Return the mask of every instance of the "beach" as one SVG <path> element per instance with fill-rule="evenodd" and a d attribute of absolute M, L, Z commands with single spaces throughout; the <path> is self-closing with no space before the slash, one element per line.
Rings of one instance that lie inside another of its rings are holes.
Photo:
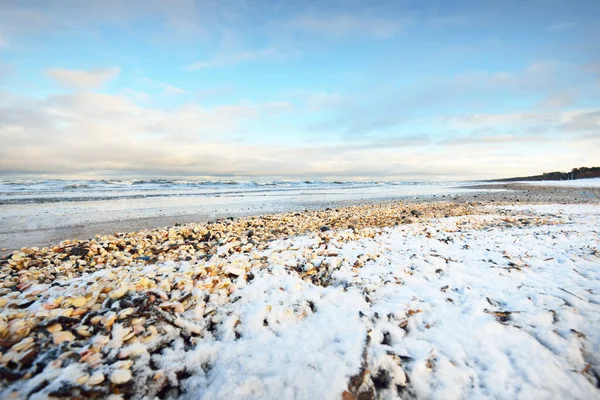
<path fill-rule="evenodd" d="M 362 187 L 335 197 L 330 191 L 310 202 L 302 190 L 291 203 L 288 196 L 254 209 L 249 201 L 200 215 L 186 213 L 114 220 L 103 217 L 83 223 L 86 237 L 48 244 L 53 238 L 77 232 L 73 225 L 26 239 L 40 242 L 8 253 L 0 260 L 2 283 L 0 302 L 0 398 L 204 398 L 211 399 L 286 398 L 363 399 L 386 398 L 600 398 L 600 231 L 600 200 L 596 183 L 579 186 L 502 183 L 394 197 L 394 192 Z"/>
<path fill-rule="evenodd" d="M 398 199 L 421 201 L 428 199 L 445 198 L 451 194 L 472 193 L 473 189 L 461 188 L 467 184 L 462 182 L 335 182 L 309 181 L 292 182 L 282 181 L 182 181 L 176 180 L 78 181 L 49 180 L 31 181 L 7 180 L 0 183 L 0 249 L 14 250 L 27 246 L 50 245 L 66 239 L 87 239 L 99 234 L 111 234 L 115 232 L 127 232 L 185 223 L 214 221 L 219 218 L 247 216 L 362 204 L 375 204 L 382 201 Z"/>
<path fill-rule="evenodd" d="M 23 247 L 51 245 L 67 239 L 89 239 L 98 234 L 102 235 L 183 224 L 213 221 L 222 218 L 270 214 L 293 211 L 314 210 L 362 204 L 366 205 L 398 200 L 413 202 L 433 201 L 478 202 L 566 202 L 575 203 L 586 202 L 600 195 L 598 185 L 579 190 L 562 186 L 541 186 L 536 184 L 506 183 L 485 184 L 473 182 L 418 182 L 396 183 L 370 182 L 248 182 L 156 181 L 8 181 L 0 182 L 0 256 Z"/>

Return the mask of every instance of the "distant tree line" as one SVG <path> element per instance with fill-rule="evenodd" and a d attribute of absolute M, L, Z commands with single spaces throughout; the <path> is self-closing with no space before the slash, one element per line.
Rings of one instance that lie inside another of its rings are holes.
<path fill-rule="evenodd" d="M 525 180 L 532 181 L 544 181 L 567 180 L 594 178 L 600 177 L 600 167 L 582 167 L 578 168 L 574 168 L 569 172 L 559 172 L 561 171 L 543 173 L 542 175 L 508 178 L 493 180 L 494 181 L 521 181 Z"/>
<path fill-rule="evenodd" d="M 578 179 L 593 178 L 600 177 L 600 167 L 583 167 L 579 168 L 573 168 L 569 175 L 568 179 Z"/>

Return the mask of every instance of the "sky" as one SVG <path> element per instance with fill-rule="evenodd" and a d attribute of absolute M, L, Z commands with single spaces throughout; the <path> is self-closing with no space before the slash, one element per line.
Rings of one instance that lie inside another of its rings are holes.
<path fill-rule="evenodd" d="M 181 177 L 196 178 L 438 180 L 499 178 L 600 165 L 600 3 L 596 0 L 526 0 L 330 1 L 58 0 L 14 1 L 0 0 L 0 177 L 102 178 L 124 176 Z"/>

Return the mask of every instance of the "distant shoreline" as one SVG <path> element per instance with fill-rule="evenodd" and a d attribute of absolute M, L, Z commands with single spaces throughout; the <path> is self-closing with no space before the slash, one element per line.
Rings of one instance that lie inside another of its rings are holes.
<path fill-rule="evenodd" d="M 539 175 L 520 177 L 504 178 L 491 180 L 487 180 L 484 182 L 506 182 L 529 181 L 554 181 L 577 180 L 596 178 L 600 178 L 600 167 L 583 167 L 581 168 L 575 168 L 569 172 L 559 172 L 561 171 L 546 173 Z"/>

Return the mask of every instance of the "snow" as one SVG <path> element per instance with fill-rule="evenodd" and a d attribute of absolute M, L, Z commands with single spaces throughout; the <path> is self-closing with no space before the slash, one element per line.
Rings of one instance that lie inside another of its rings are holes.
<path fill-rule="evenodd" d="M 345 293 L 339 289 L 318 287 L 291 276 L 280 267 L 260 277 L 243 291 L 241 300 L 222 310 L 221 315 L 229 308 L 234 315 L 224 320 L 222 339 L 217 346 L 217 351 L 207 383 L 204 373 L 185 382 L 190 398 L 197 398 L 198 393 L 202 393 L 204 398 L 324 398 L 336 398 L 345 390 L 348 378 L 360 367 L 366 332 L 358 317 L 357 310 L 367 308 L 364 299 L 356 293 Z M 243 321 L 238 332 L 242 336 L 236 341 L 234 327 L 237 321 Z M 194 353 L 188 361 L 191 365 L 198 366 Z M 308 301 L 313 301 L 317 311 L 313 314 Z M 200 348 L 196 352 L 203 361 L 204 348 Z"/>
<path fill-rule="evenodd" d="M 206 262 L 229 267 L 237 289 L 228 297 L 225 290 L 213 292 L 208 300 L 176 316 L 175 325 L 190 333 L 204 333 L 186 344 L 172 324 L 161 327 L 169 345 L 160 352 L 154 352 L 157 342 L 124 346 L 120 351 L 136 357 L 131 368 L 139 397 L 165 379 L 183 391 L 182 399 L 339 399 L 347 390 L 375 390 L 382 398 L 415 397 L 426 399 L 544 399 L 548 398 L 600 399 L 600 205 L 529 205 L 492 207 L 493 214 L 444 218 L 383 229 L 330 232 L 275 241 L 260 253 L 216 256 Z M 54 379 L 52 387 L 75 380 L 83 372 L 79 363 L 60 370 L 50 368 L 27 383 L 30 389 L 45 379 Z M 142 270 L 147 276 L 158 273 L 183 274 L 198 266 L 169 262 L 161 265 L 131 267 L 129 271 Z M 108 269 L 72 281 L 61 296 L 111 277 Z M 117 324 L 107 348 L 119 348 L 126 331 Z M 268 268 L 251 267 L 251 278 L 241 272 L 257 258 L 267 259 Z M 102 367 L 107 376 L 121 374 L 119 362 Z M 60 288 L 48 288 L 49 296 L 58 295 Z M 358 376 L 358 384 L 352 389 L 349 384 Z M 126 285 L 128 276 L 118 277 Z"/>
<path fill-rule="evenodd" d="M 412 227 L 405 233 L 418 236 L 408 241 L 398 232 L 389 234 L 383 243 L 385 256 L 376 263 L 363 269 L 359 275 L 363 282 L 371 280 L 377 289 L 370 295 L 373 300 L 373 309 L 384 315 L 406 307 L 423 311 L 409 318 L 408 335 L 386 322 L 380 324 L 380 331 L 393 329 L 392 349 L 409 354 L 414 360 L 406 365 L 415 393 L 422 398 L 582 398 L 599 397 L 599 393 L 580 371 L 584 370 L 588 362 L 597 367 L 600 344 L 597 328 L 600 323 L 598 257 L 590 255 L 599 243 L 598 231 L 590 232 L 588 223 L 582 218 L 577 225 L 565 230 L 564 226 L 542 226 L 528 229 L 492 230 L 465 230 L 449 236 L 455 241 L 448 244 L 434 239 L 426 239 Z M 376 283 L 391 275 L 403 278 L 404 285 L 377 287 Z M 501 323 L 491 315 L 493 311 L 512 311 L 509 321 Z M 413 273 L 390 272 L 385 261 Z M 435 261 L 426 255 L 444 254 L 451 262 Z M 582 341 L 572 330 L 584 333 L 588 339 Z M 521 269 L 507 269 L 509 259 Z M 430 232 L 449 224 L 429 227 Z M 411 253 L 416 254 L 406 266 Z M 595 222 L 599 222 L 596 207 Z"/>
<path fill-rule="evenodd" d="M 273 266 L 255 273 L 255 278 L 235 294 L 241 299 L 216 311 L 224 320 L 220 340 L 196 348 L 183 361 L 197 373 L 183 383 L 189 398 L 337 398 L 347 389 L 349 377 L 358 373 L 368 333 L 367 362 L 372 375 L 385 369 L 395 385 L 380 390 L 384 397 L 394 398 L 407 392 L 420 398 L 487 398 L 504 399 L 527 398 L 600 398 L 597 376 L 600 364 L 600 261 L 598 257 L 600 206 L 566 206 L 513 207 L 513 212 L 525 213 L 531 224 L 517 226 L 502 215 L 452 218 L 388 229 L 370 239 L 330 242 L 329 249 L 337 247 L 337 256 L 319 258 L 335 266 L 341 259 L 347 260 L 334 269 L 327 288 L 300 280 L 299 276 L 286 270 L 284 265 L 304 263 L 308 249 L 315 249 L 319 242 L 305 238 L 276 242 L 265 253 Z M 366 254 L 373 259 L 360 268 L 352 268 L 353 261 Z M 209 360 L 213 368 L 206 374 L 196 366 Z M 540 215 L 552 214 L 551 221 L 540 220 Z M 405 372 L 409 378 L 408 389 L 398 391 L 406 382 Z M 238 322 L 240 340 L 232 332 Z M 309 300 L 315 304 L 315 313 L 306 305 Z"/>
<path fill-rule="evenodd" d="M 557 181 L 520 181 L 517 183 L 525 183 L 530 185 L 543 186 L 567 187 L 584 188 L 600 188 L 600 178 L 590 178 L 586 179 L 569 180 Z"/>

